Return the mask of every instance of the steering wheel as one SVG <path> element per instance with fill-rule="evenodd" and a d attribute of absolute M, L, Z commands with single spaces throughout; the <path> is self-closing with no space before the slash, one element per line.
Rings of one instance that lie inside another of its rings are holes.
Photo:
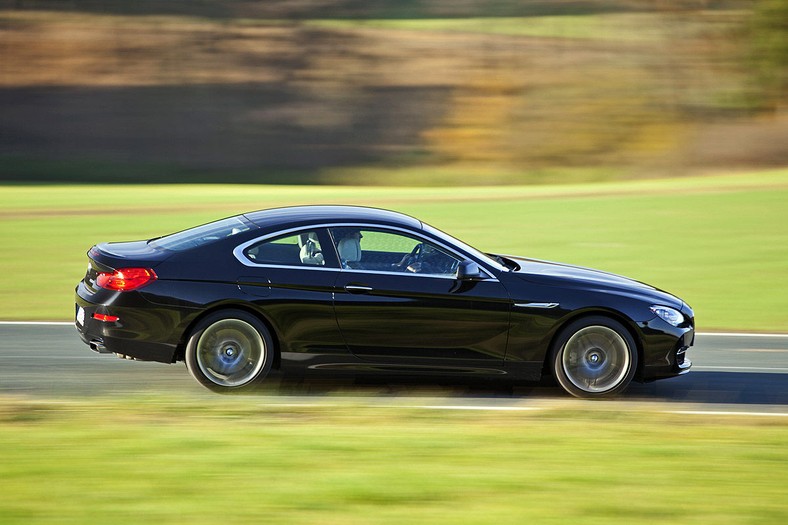
<path fill-rule="evenodd" d="M 395 263 L 394 266 L 414 273 L 418 272 L 423 254 L 423 243 L 418 243 L 409 254 L 405 255 L 399 263 Z"/>

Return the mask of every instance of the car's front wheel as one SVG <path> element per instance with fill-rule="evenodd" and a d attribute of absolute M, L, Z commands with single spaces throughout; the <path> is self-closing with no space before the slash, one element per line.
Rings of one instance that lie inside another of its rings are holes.
<path fill-rule="evenodd" d="M 273 359 L 273 341 L 267 329 L 255 316 L 241 310 L 226 310 L 213 313 L 198 322 L 190 334 L 185 351 L 185 361 L 190 374 L 202 385 L 214 391 L 223 393 L 248 389 L 265 377 L 270 370 Z"/>
<path fill-rule="evenodd" d="M 577 397 L 586 398 L 597 398 L 613 396 L 625 390 L 636 373 L 638 362 L 638 354 L 634 339 L 621 323 L 607 317 L 595 316 L 577 320 L 563 329 L 553 346 L 551 363 L 554 376 L 562 387 L 569 393 Z"/>

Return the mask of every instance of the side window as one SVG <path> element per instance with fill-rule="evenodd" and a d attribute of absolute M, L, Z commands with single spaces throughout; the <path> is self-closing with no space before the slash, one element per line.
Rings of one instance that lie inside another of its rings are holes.
<path fill-rule="evenodd" d="M 314 230 L 263 241 L 244 249 L 244 255 L 252 261 L 259 264 L 268 264 L 294 266 L 325 266 L 325 260 L 317 234 Z"/>
<path fill-rule="evenodd" d="M 377 230 L 349 227 L 337 227 L 330 230 L 343 268 L 377 271 L 411 273 L 429 275 L 455 275 L 457 270 L 460 260 L 436 245 L 408 235 Z"/>

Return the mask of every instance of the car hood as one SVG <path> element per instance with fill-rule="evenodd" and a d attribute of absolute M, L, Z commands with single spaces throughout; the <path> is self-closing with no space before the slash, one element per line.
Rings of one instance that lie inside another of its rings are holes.
<path fill-rule="evenodd" d="M 618 291 L 641 297 L 647 297 L 654 302 L 680 309 L 685 305 L 682 300 L 671 294 L 647 284 L 622 276 L 598 270 L 561 263 L 526 258 L 506 255 L 505 258 L 515 261 L 520 267 L 512 272 L 521 279 L 545 285 L 577 286 L 581 288 L 594 289 L 601 289 L 609 291 Z"/>

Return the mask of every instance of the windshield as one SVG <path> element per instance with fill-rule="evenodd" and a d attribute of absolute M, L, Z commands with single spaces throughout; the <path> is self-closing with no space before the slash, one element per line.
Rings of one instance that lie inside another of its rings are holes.
<path fill-rule="evenodd" d="M 252 226 L 240 216 L 235 216 L 206 224 L 154 239 L 149 241 L 150 245 L 172 251 L 182 251 L 188 249 L 197 247 L 250 230 Z"/>
<path fill-rule="evenodd" d="M 424 223 L 422 223 L 425 231 L 440 238 L 444 238 L 451 244 L 471 255 L 476 258 L 497 269 L 503 271 L 508 271 L 508 267 L 495 259 L 484 253 L 434 227 Z"/>

